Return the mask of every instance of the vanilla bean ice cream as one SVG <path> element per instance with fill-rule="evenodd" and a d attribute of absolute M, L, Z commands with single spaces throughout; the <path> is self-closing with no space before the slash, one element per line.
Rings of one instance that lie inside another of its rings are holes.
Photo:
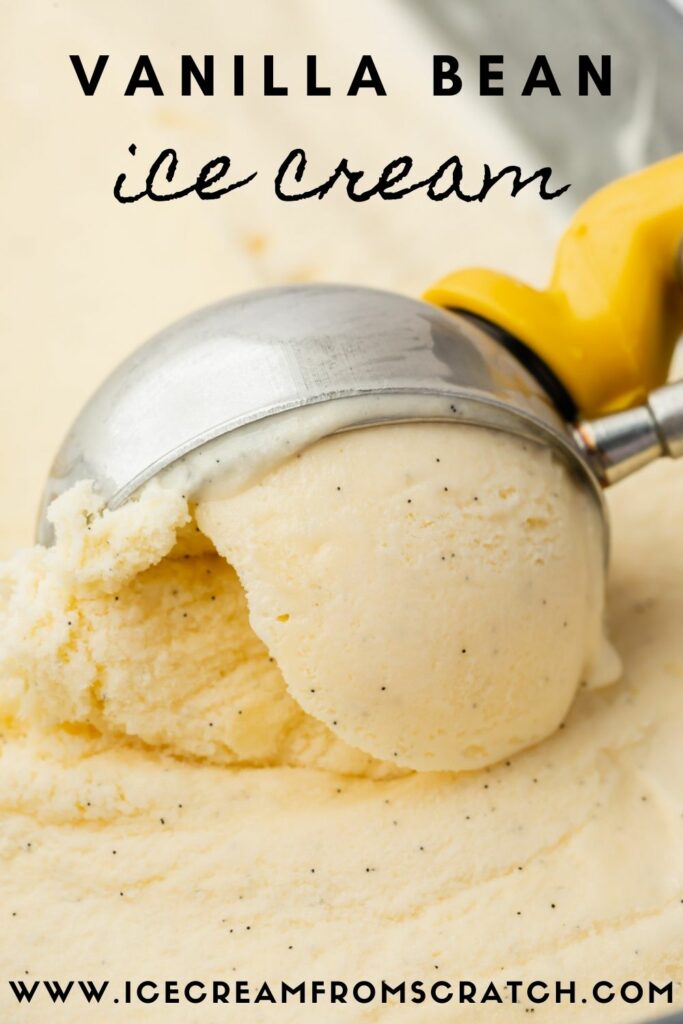
<path fill-rule="evenodd" d="M 322 202 L 277 203 L 269 175 L 295 143 L 306 147 L 312 181 L 346 157 L 371 171 L 402 152 L 414 153 L 427 172 L 456 150 L 475 186 L 483 165 L 539 166 L 483 98 L 428 96 L 431 55 L 445 46 L 406 5 L 352 0 L 344 4 L 203 1 L 196 7 L 159 1 L 24 3 L 0 13 L 7 56 L 0 67 L 0 102 L 8 138 L 4 183 L 2 343 L 11 346 L 0 384 L 0 865 L 0 1019 L 9 1024 L 207 1023 L 230 1020 L 301 1022 L 631 1024 L 672 1010 L 665 1000 L 595 1003 L 591 987 L 600 980 L 672 986 L 674 1005 L 681 1006 L 683 973 L 683 465 L 656 464 L 609 494 L 613 530 L 606 617 L 622 671 L 603 637 L 604 552 L 596 508 L 546 449 L 501 434 L 451 423 L 380 426 L 318 439 L 234 489 L 184 488 L 182 472 L 155 479 L 119 510 L 107 510 L 95 486 L 82 482 L 53 503 L 54 546 L 30 546 L 40 491 L 57 441 L 104 375 L 161 326 L 228 294 L 294 281 L 347 281 L 414 294 L 451 268 L 480 264 L 541 284 L 566 210 L 557 203 L 493 190 L 485 203 L 430 203 L 424 195 L 352 205 L 334 190 Z M 305 53 L 322 55 L 331 98 L 273 97 L 178 97 L 178 54 L 218 53 L 221 47 L 251 59 L 275 49 L 282 78 L 295 84 Z M 177 148 L 183 180 L 219 151 L 231 155 L 236 176 L 261 170 L 250 188 L 216 202 L 116 204 L 110 191 L 120 169 L 133 173 L 169 145 Z M 202 1003 L 126 1000 L 126 981 L 206 985 Z M 362 49 L 378 61 L 389 96 L 346 98 L 343 86 Z M 329 1002 L 329 984 L 385 981 L 406 988 L 406 1000 Z M 149 52 L 167 93 L 121 96 L 132 55 Z M 111 54 L 96 97 L 83 97 L 67 59 Z M 515 1002 L 507 980 L 576 985 L 576 1001 L 532 1003 L 524 986 Z M 104 984 L 102 1001 L 87 1001 L 76 984 L 64 1005 L 54 1006 L 42 982 Z M 282 982 L 306 986 L 306 999 L 280 1000 Z M 437 1005 L 429 995 L 440 982 L 452 984 L 453 1000 Z M 20 1006 L 8 980 L 37 990 Z M 458 1002 L 459 981 L 475 985 L 474 1002 Z M 255 1003 L 265 981 L 279 1004 Z M 492 981 L 503 1002 L 481 1002 Z M 315 980 L 328 987 L 317 1004 L 310 995 Z"/>
<path fill-rule="evenodd" d="M 595 503 L 547 448 L 483 428 L 443 424 L 407 424 L 370 428 L 327 438 L 232 498 L 199 503 L 198 524 L 237 571 L 247 591 L 251 624 L 279 665 L 290 691 L 300 706 L 354 746 L 400 766 L 424 770 L 460 770 L 485 766 L 536 742 L 558 728 L 578 687 L 610 682 L 618 672 L 617 661 L 602 636 L 604 550 L 602 527 Z"/>
<path fill-rule="evenodd" d="M 55 548 L 37 549 L 6 564 L 1 676 L 15 679 L 17 719 L 52 726 L 87 725 L 189 755 L 230 763 L 315 765 L 375 777 L 403 769 L 458 770 L 486 766 L 545 737 L 560 725 L 578 688 L 613 681 L 619 663 L 603 637 L 603 531 L 596 504 L 548 449 L 492 430 L 461 425 L 408 423 L 362 429 L 320 440 L 232 496 L 198 502 L 195 525 L 180 490 L 153 481 L 136 501 L 110 514 L 87 482 L 75 486 L 52 505 Z"/>

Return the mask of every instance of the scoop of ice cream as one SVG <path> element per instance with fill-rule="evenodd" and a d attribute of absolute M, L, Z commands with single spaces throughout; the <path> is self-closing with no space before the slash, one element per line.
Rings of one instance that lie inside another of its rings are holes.
<path fill-rule="evenodd" d="M 543 738 L 560 724 L 580 683 L 592 686 L 617 674 L 602 632 L 603 586 L 601 525 L 594 504 L 548 450 L 486 429 L 443 424 L 405 424 L 354 431 L 317 442 L 234 495 L 201 500 L 193 518 L 182 490 L 153 482 L 122 508 L 110 513 L 88 484 L 78 485 L 52 505 L 56 545 L 22 552 L 0 568 L 0 716 L 18 728 L 37 723 L 43 728 L 83 727 L 176 754 L 226 764 L 312 766 L 346 774 L 388 777 L 409 769 L 459 769 L 485 766 Z"/>
<path fill-rule="evenodd" d="M 402 424 L 355 431 L 322 440 L 235 496 L 199 502 L 197 522 L 219 551 L 236 569 L 247 593 L 251 625 L 279 666 L 289 690 L 301 708 L 348 743 L 377 758 L 415 769 L 456 770 L 485 766 L 545 738 L 560 725 L 579 686 L 609 682 L 618 672 L 617 659 L 603 638 L 603 552 L 600 520 L 593 502 L 548 449 L 491 430 L 448 424 Z"/>

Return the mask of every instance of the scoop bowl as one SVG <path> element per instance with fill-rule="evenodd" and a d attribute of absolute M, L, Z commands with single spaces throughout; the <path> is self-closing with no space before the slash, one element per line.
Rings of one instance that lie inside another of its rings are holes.
<path fill-rule="evenodd" d="M 462 422 L 501 430 L 550 446 L 593 495 L 606 522 L 600 484 L 573 430 L 537 377 L 481 324 L 466 316 L 390 292 L 345 285 L 305 285 L 256 291 L 204 308 L 169 327 L 138 349 L 105 380 L 77 417 L 54 460 L 43 496 L 37 532 L 39 543 L 50 544 L 53 531 L 45 513 L 52 500 L 79 480 L 92 480 L 110 508 L 120 506 L 157 473 L 215 439 L 285 412 L 335 402 L 339 412 L 326 428 L 328 433 L 381 423 L 421 420 Z"/>

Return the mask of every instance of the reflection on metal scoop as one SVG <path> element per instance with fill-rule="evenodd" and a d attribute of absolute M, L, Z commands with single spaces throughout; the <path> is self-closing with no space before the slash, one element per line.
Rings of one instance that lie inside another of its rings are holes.
<path fill-rule="evenodd" d="M 553 447 L 601 501 L 598 483 L 566 423 L 543 386 L 509 351 L 473 320 L 397 294 L 350 286 L 308 285 L 254 292 L 204 309 L 162 332 L 134 353 L 102 385 L 76 419 L 54 462 L 44 496 L 37 538 L 47 544 L 52 537 L 45 513 L 50 500 L 79 480 L 92 479 L 112 509 L 120 505 L 155 474 L 214 439 L 287 411 L 336 402 L 335 422 L 328 422 L 328 431 L 406 420 L 436 420 L 475 424 L 503 430 Z M 358 402 L 360 395 L 373 401 Z"/>

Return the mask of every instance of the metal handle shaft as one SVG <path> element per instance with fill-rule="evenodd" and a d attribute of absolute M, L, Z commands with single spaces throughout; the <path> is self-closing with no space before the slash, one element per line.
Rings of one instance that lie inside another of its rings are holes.
<path fill-rule="evenodd" d="M 603 485 L 607 486 L 620 480 L 662 456 L 677 458 L 683 456 L 683 379 L 650 392 L 646 405 L 596 419 L 581 422 L 574 431 L 576 441 Z"/>

